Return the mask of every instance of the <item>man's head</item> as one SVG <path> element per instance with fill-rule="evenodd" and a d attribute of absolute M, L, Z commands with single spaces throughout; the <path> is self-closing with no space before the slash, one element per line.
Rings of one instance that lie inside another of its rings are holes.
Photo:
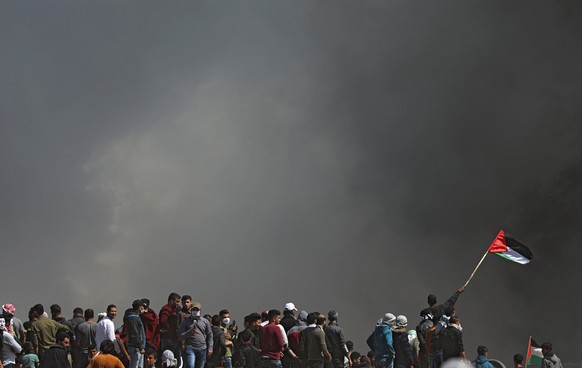
<path fill-rule="evenodd" d="M 524 359 L 523 355 L 519 354 L 515 354 L 513 357 L 514 367 L 521 366 L 521 363 L 522 365 Z"/>
<path fill-rule="evenodd" d="M 55 319 L 61 316 L 62 311 L 60 305 L 56 304 L 54 304 L 50 306 L 51 315 L 52 319 Z"/>
<path fill-rule="evenodd" d="M 455 315 L 456 311 L 456 310 L 455 306 L 450 306 L 445 309 L 445 315 L 449 317 Z"/>
<path fill-rule="evenodd" d="M 221 325 L 225 327 L 229 324 L 231 320 L 230 317 L 230 312 L 226 309 L 224 309 L 219 312 L 219 315 L 221 319 Z"/>
<path fill-rule="evenodd" d="M 4 318 L 0 318 L 0 331 L 5 331 L 6 329 L 6 322 Z"/>
<path fill-rule="evenodd" d="M 74 308 L 73 313 L 74 317 L 82 317 L 83 315 L 83 309 L 79 307 L 75 307 L 77 308 Z"/>
<path fill-rule="evenodd" d="M 109 304 L 107 308 L 107 316 L 112 320 L 116 317 L 117 313 L 117 309 L 116 305 L 112 304 Z"/>
<path fill-rule="evenodd" d="M 244 344 L 248 344 L 252 343 L 253 333 L 248 330 L 243 330 L 245 331 L 241 332 L 240 337 L 242 341 Z"/>
<path fill-rule="evenodd" d="M 202 308 L 201 303 L 197 302 L 192 302 L 192 308 L 191 306 L 192 316 L 195 317 L 200 317 Z"/>
<path fill-rule="evenodd" d="M 8 303 L 3 305 L 2 306 L 2 316 L 7 320 L 9 320 L 13 318 L 15 314 L 15 309 L 14 305 Z"/>
<path fill-rule="evenodd" d="M 480 345 L 482 346 L 478 346 L 477 350 L 477 354 L 482 356 L 486 356 L 488 355 L 488 351 L 487 347 Z"/>
<path fill-rule="evenodd" d="M 333 323 L 333 322 L 337 322 L 338 318 L 338 313 L 334 310 L 330 310 L 328 313 L 328 320 Z"/>
<path fill-rule="evenodd" d="M 324 314 L 320 313 L 319 312 L 316 319 L 316 323 L 318 326 L 325 327 L 327 320 Z"/>
<path fill-rule="evenodd" d="M 427 298 L 427 302 L 430 308 L 437 304 L 437 297 L 433 294 L 429 294 Z"/>
<path fill-rule="evenodd" d="M 40 318 L 44 313 L 44 308 L 42 304 L 35 304 L 31 309 L 31 310 L 33 314 L 33 318 Z"/>
<path fill-rule="evenodd" d="M 168 297 L 168 301 L 167 305 L 174 308 L 177 308 L 180 302 L 180 295 L 176 293 L 172 292 L 174 293 L 170 293 Z"/>
<path fill-rule="evenodd" d="M 113 354 L 115 353 L 115 349 L 114 344 L 111 340 L 104 340 L 100 345 L 100 351 L 105 354 Z"/>
<path fill-rule="evenodd" d="M 275 309 L 271 309 L 270 311 L 269 309 L 268 316 L 269 322 L 272 323 L 279 324 L 281 319 L 281 313 L 279 310 Z"/>
<path fill-rule="evenodd" d="M 283 312 L 285 316 L 294 316 L 294 314 L 297 310 L 294 304 L 295 303 L 289 302 L 284 305 L 284 310 Z"/>
<path fill-rule="evenodd" d="M 152 348 L 148 348 L 145 353 L 144 355 L 145 367 L 150 368 L 154 367 L 156 363 L 157 359 L 157 354 L 156 350 Z"/>
<path fill-rule="evenodd" d="M 356 366 L 360 364 L 361 354 L 358 352 L 354 351 L 350 354 L 350 358 L 353 364 L 354 365 Z"/>
<path fill-rule="evenodd" d="M 86 321 L 88 321 L 94 319 L 94 310 L 89 308 L 84 311 L 84 317 Z"/>
<path fill-rule="evenodd" d="M 218 315 L 212 315 L 210 323 L 211 321 L 212 326 L 220 327 L 221 325 L 221 317 Z"/>
<path fill-rule="evenodd" d="M 386 313 L 382 318 L 382 323 L 386 324 L 392 327 L 395 324 L 396 320 L 396 316 L 395 316 L 391 313 Z"/>
<path fill-rule="evenodd" d="M 400 315 L 396 317 L 395 326 L 399 328 L 406 328 L 407 326 L 407 317 L 403 315 Z"/>
<path fill-rule="evenodd" d="M 545 356 L 552 353 L 553 347 L 551 342 L 545 342 L 541 345 L 542 353 Z"/>
<path fill-rule="evenodd" d="M 68 334 L 64 332 L 58 332 L 56 336 L 56 342 L 59 346 L 60 345 L 65 348 L 69 348 L 70 344 L 70 339 Z"/>
<path fill-rule="evenodd" d="M 150 306 L 150 300 L 147 298 L 142 298 L 141 300 L 144 306 L 144 311 L 148 311 Z"/>
<path fill-rule="evenodd" d="M 143 299 L 135 299 L 132 304 L 132 308 L 135 313 L 139 315 L 145 311 L 145 303 L 141 300 Z"/>
<path fill-rule="evenodd" d="M 246 326 L 252 330 L 255 331 L 260 327 L 261 320 L 261 316 L 257 313 L 252 313 L 248 315 L 244 318 L 245 323 L 245 327 Z"/>
<path fill-rule="evenodd" d="M 190 311 L 192 307 L 192 297 L 189 295 L 183 295 L 181 299 L 182 309 L 185 311 Z"/>
<path fill-rule="evenodd" d="M 347 340 L 346 342 L 346 346 L 348 350 L 349 351 L 353 351 L 354 347 L 354 343 L 350 340 Z"/>
<path fill-rule="evenodd" d="M 306 322 L 309 325 L 316 324 L 317 318 L 319 316 L 319 312 L 312 312 L 307 315 Z"/>
<path fill-rule="evenodd" d="M 452 324 L 459 326 L 460 326 L 460 319 L 456 316 L 451 316 L 449 320 L 449 324 L 451 325 Z"/>

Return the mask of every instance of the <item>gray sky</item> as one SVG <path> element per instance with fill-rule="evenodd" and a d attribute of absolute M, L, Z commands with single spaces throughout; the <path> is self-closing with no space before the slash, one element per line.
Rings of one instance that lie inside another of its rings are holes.
<path fill-rule="evenodd" d="M 248 313 L 293 302 L 306 311 L 337 309 L 346 333 L 361 352 L 376 320 L 385 312 L 407 315 L 412 327 L 417 324 L 428 293 L 436 293 L 442 302 L 462 285 L 501 227 L 531 248 L 535 259 L 524 267 L 490 255 L 458 303 L 469 357 L 480 343 L 489 346 L 490 355 L 509 363 L 514 352 L 524 353 L 529 335 L 541 342 L 551 340 L 563 361 L 574 363 L 581 339 L 568 327 L 582 323 L 577 307 L 581 191 L 582 6 L 575 2 L 264 1 L 124 2 L 109 1 L 61 2 L 4 1 L 0 6 L 0 116 L 1 220 L 0 242 L 4 250 L 2 303 L 13 302 L 21 319 L 34 303 L 60 303 L 69 315 L 75 305 L 103 310 L 109 302 L 125 308 L 137 297 L 149 297 L 157 310 L 171 291 L 193 295 L 209 314 L 227 306 L 239 322 Z"/>

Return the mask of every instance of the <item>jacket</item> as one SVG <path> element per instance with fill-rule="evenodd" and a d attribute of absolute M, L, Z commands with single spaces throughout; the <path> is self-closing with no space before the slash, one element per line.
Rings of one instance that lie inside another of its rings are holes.
<path fill-rule="evenodd" d="M 41 364 L 43 368 L 71 368 L 71 365 L 68 359 L 68 355 L 67 351 L 63 346 L 59 345 L 52 345 L 46 352 L 43 356 Z"/>
<path fill-rule="evenodd" d="M 461 293 L 461 292 L 457 290 L 445 303 L 433 306 L 431 308 L 433 312 L 433 321 L 437 322 L 440 320 L 441 316 L 445 314 L 446 309 L 451 306 L 454 306 L 457 300 Z"/>
<path fill-rule="evenodd" d="M 139 316 L 135 311 L 132 310 L 124 316 L 124 325 L 127 335 L 127 345 L 130 347 L 134 347 L 142 349 L 145 349 L 146 341 L 145 331 L 141 320 Z"/>
<path fill-rule="evenodd" d="M 426 352 L 427 348 L 426 347 L 426 334 L 429 329 L 433 326 L 433 322 L 431 320 L 427 319 L 422 321 L 421 321 L 417 327 L 416 328 L 417 336 L 419 343 L 419 347 L 421 352 Z"/>
<path fill-rule="evenodd" d="M 414 361 L 411 347 L 409 342 L 408 335 L 406 328 L 401 328 L 393 329 L 392 333 L 393 341 L 393 345 L 395 353 L 394 364 L 395 366 L 399 365 L 403 365 L 408 367 L 413 365 Z"/>
<path fill-rule="evenodd" d="M 160 335 L 162 339 L 178 340 L 179 337 L 178 332 L 179 327 L 179 323 L 178 309 L 166 305 L 161 308 L 159 315 L 159 323 Z"/>
<path fill-rule="evenodd" d="M 476 359 L 472 362 L 472 366 L 475 368 L 494 368 L 494 367 L 489 361 L 486 356 L 480 355 L 478 355 Z"/>
<path fill-rule="evenodd" d="M 160 343 L 160 339 L 159 322 L 158 317 L 155 311 L 148 308 L 145 312 L 140 315 L 141 320 L 144 327 L 146 338 L 146 343 L 152 347 L 156 350 L 158 349 Z"/>
<path fill-rule="evenodd" d="M 444 360 L 455 357 L 459 357 L 460 353 L 464 352 L 464 349 L 462 337 L 462 332 L 458 328 L 453 325 L 449 325 L 447 328 L 442 330 L 439 337 L 441 345 L 442 345 L 443 357 Z"/>
<path fill-rule="evenodd" d="M 389 325 L 385 323 L 381 323 L 377 325 L 374 331 L 367 341 L 369 346 L 373 343 L 373 350 L 375 354 L 376 362 L 379 362 L 383 360 L 393 360 L 395 355 L 395 351 L 393 345 L 393 341 L 392 332 Z"/>
<path fill-rule="evenodd" d="M 563 368 L 561 361 L 555 354 L 551 353 L 544 357 L 541 364 L 541 368 Z"/>
<path fill-rule="evenodd" d="M 345 336 L 342 328 L 335 323 L 331 323 L 323 329 L 325 333 L 327 346 L 330 353 L 334 359 L 340 359 L 343 363 L 343 359 L 347 354 L 348 350 L 347 349 Z"/>

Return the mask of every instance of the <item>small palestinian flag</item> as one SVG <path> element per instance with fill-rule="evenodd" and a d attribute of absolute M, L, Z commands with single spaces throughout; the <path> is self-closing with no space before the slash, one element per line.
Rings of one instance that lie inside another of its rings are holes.
<path fill-rule="evenodd" d="M 531 251 L 527 247 L 516 240 L 502 230 L 501 230 L 489 248 L 489 253 L 494 253 L 500 256 L 516 263 L 525 264 L 529 263 L 533 256 Z"/>
<path fill-rule="evenodd" d="M 541 366 L 542 361 L 543 359 L 542 350 L 540 346 L 535 342 L 532 337 L 530 337 L 528 345 L 528 350 L 527 354 L 525 367 L 529 366 L 530 365 Z"/>

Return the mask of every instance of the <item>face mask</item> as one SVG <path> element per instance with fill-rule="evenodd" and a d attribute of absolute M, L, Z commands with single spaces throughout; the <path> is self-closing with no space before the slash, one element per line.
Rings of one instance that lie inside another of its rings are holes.
<path fill-rule="evenodd" d="M 224 325 L 228 325 L 230 322 L 230 318 L 224 318 L 222 321 L 222 322 Z"/>

